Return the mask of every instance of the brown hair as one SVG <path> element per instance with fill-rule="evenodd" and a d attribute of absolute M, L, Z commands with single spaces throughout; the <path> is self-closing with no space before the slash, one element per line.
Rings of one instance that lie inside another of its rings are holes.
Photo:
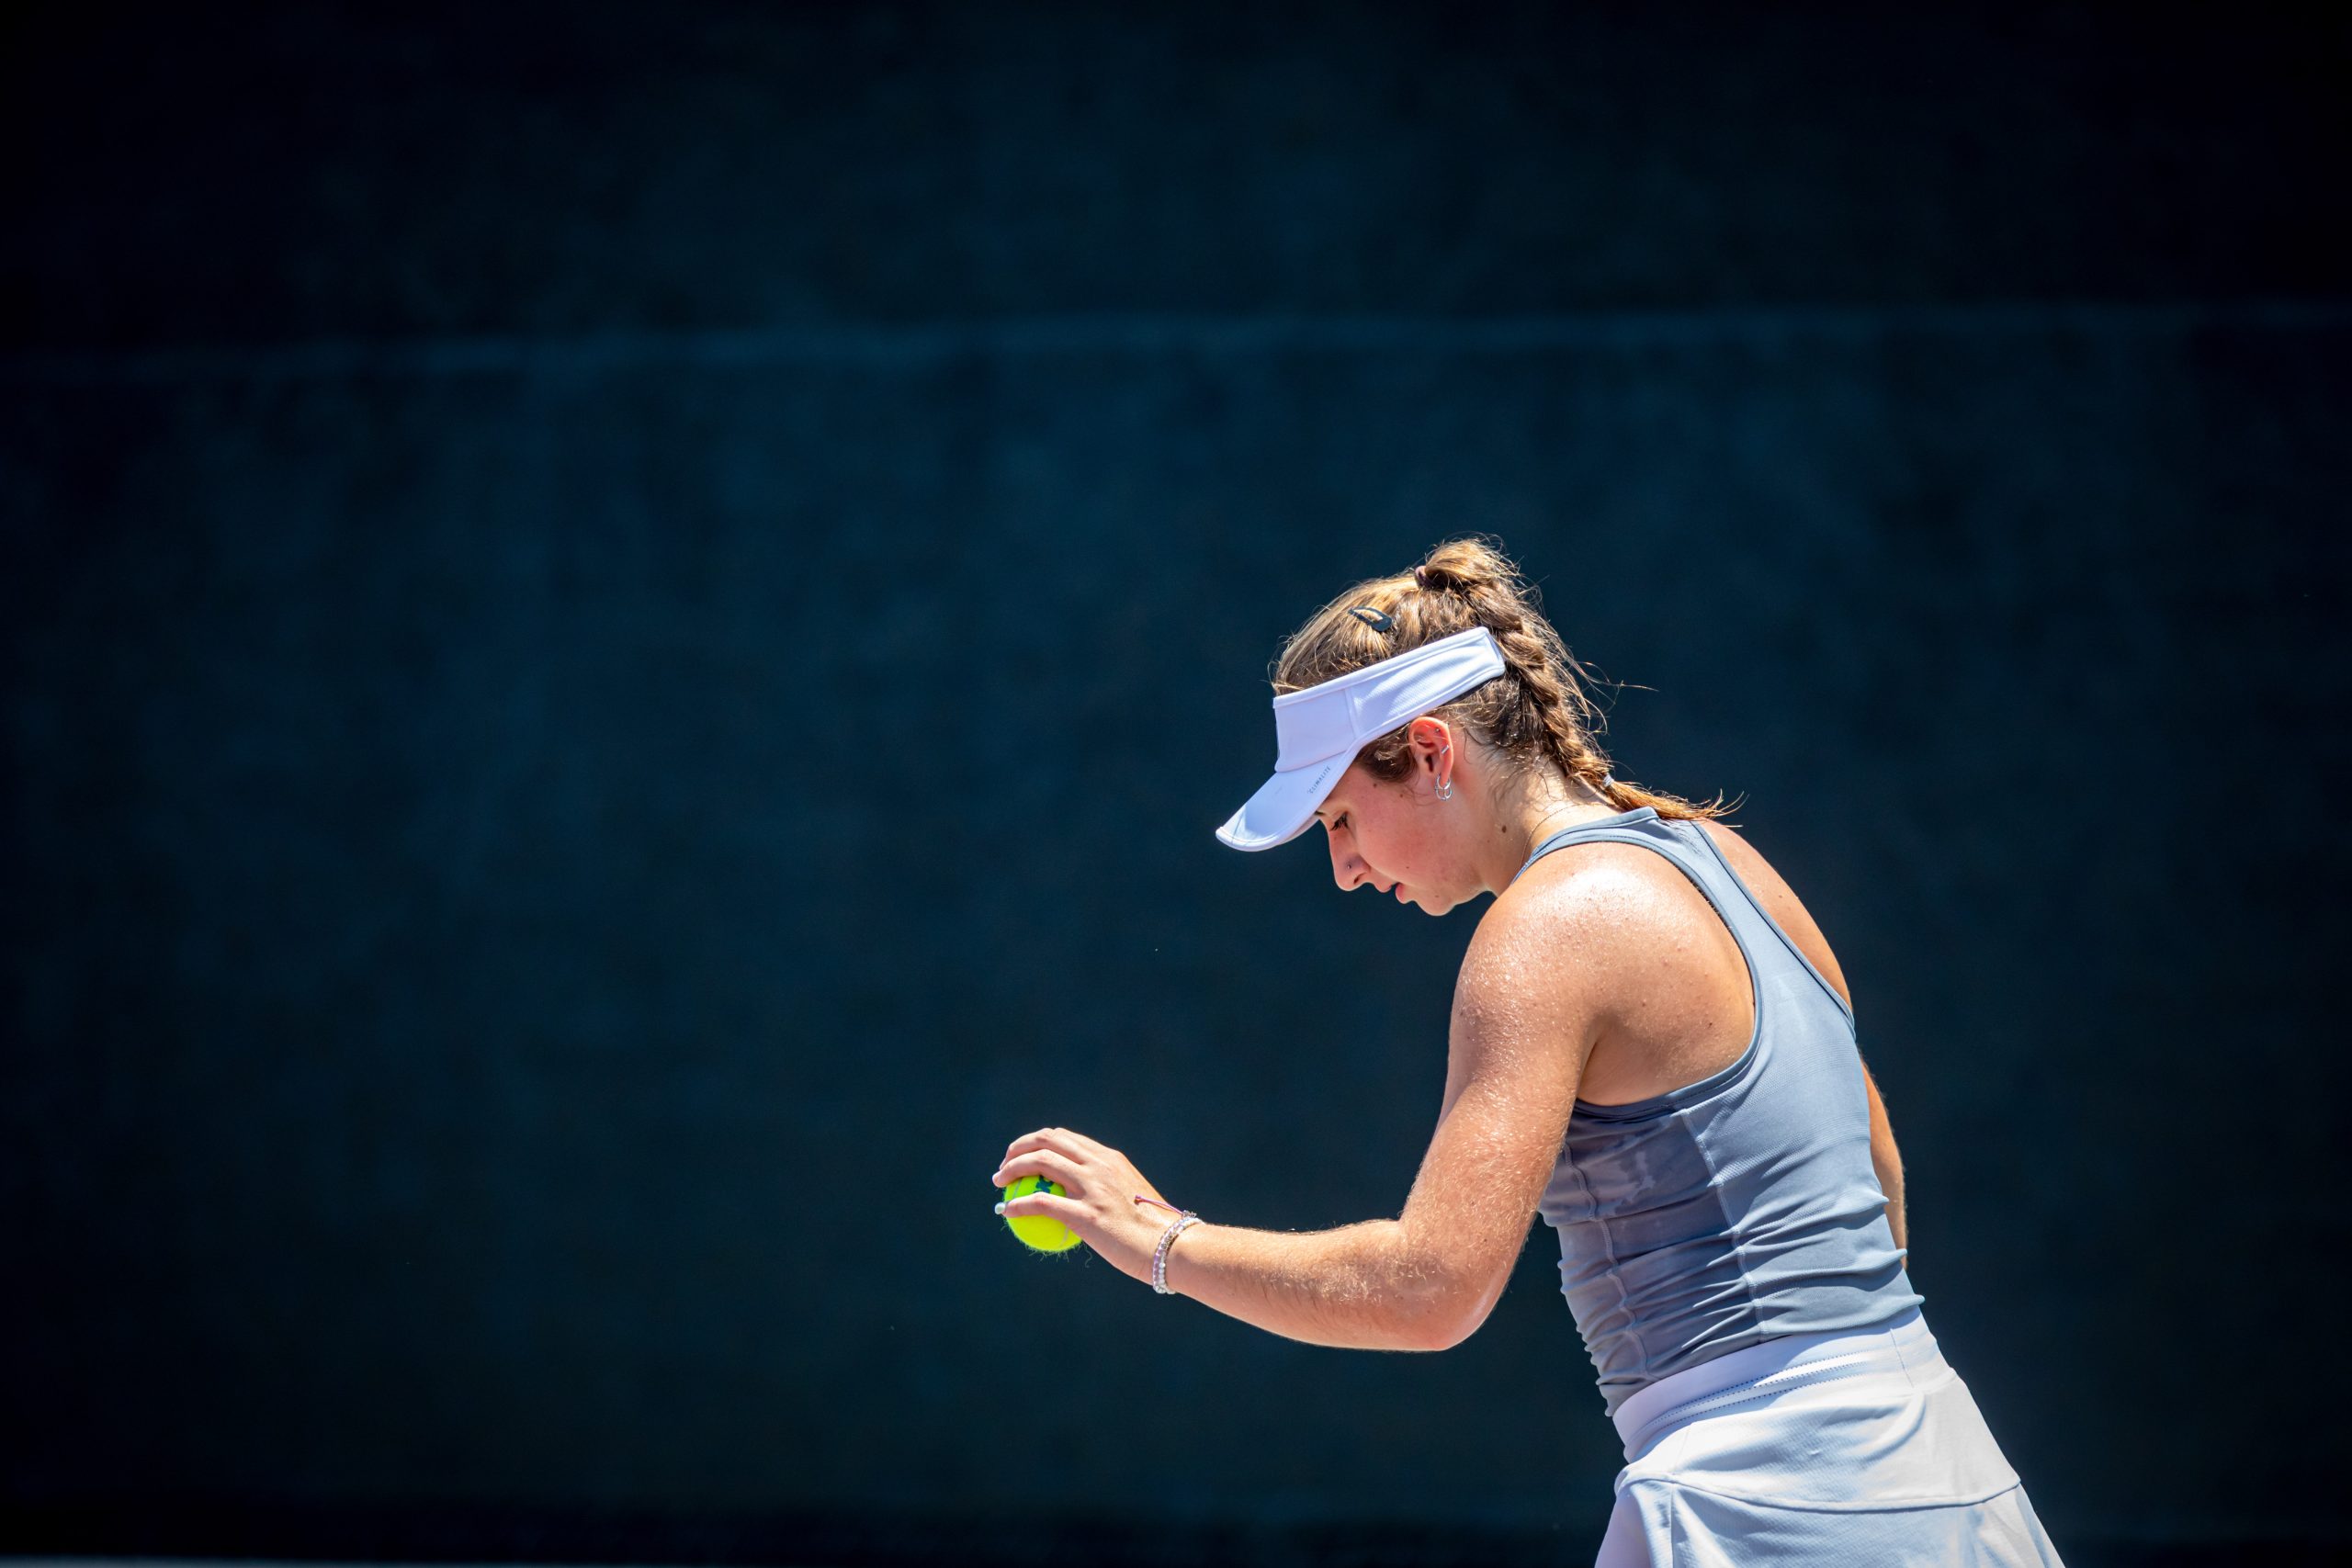
<path fill-rule="evenodd" d="M 1580 780 L 1622 811 L 1651 806 L 1661 818 L 1722 818 L 1736 807 L 1721 797 L 1699 804 L 1611 777 L 1611 763 L 1595 738 L 1605 728 L 1605 716 L 1585 689 L 1594 679 L 1537 609 L 1538 595 L 1493 541 L 1475 536 L 1442 542 L 1411 572 L 1359 582 L 1320 610 L 1285 641 L 1277 660 L 1272 682 L 1278 694 L 1302 690 L 1441 638 L 1483 626 L 1492 633 L 1506 661 L 1506 672 L 1433 710 L 1502 754 L 1508 766 L 1523 772 L 1550 763 L 1567 778 Z M 1407 730 L 1402 728 L 1365 744 L 1356 759 L 1380 783 L 1399 783 L 1411 770 Z"/>

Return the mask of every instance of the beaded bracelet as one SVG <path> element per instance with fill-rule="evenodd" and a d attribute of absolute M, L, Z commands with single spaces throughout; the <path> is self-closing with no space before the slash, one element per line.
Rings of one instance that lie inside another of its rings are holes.
<path fill-rule="evenodd" d="M 1165 1282 L 1165 1274 L 1167 1255 L 1174 1240 L 1187 1227 L 1203 1222 L 1193 1211 L 1184 1211 L 1143 1194 L 1136 1194 L 1133 1201 L 1139 1203 L 1152 1203 L 1179 1215 L 1162 1234 L 1154 1253 L 1151 1283 L 1155 1292 L 1161 1294 L 1175 1293 Z"/>

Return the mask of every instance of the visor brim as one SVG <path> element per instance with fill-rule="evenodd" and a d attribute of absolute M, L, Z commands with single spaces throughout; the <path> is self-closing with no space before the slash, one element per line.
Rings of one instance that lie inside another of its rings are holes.
<path fill-rule="evenodd" d="M 1253 852 L 1273 848 L 1301 834 L 1313 822 L 1315 810 L 1330 794 L 1351 761 L 1351 755 L 1336 756 L 1291 771 L 1274 773 L 1216 833 L 1221 841 L 1237 850 Z"/>

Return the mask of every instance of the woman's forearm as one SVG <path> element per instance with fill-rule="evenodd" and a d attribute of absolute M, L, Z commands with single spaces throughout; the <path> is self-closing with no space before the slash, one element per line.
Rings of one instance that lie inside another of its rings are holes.
<path fill-rule="evenodd" d="M 1318 1233 L 1272 1232 L 1204 1223 L 1186 1228 L 1170 1249 L 1165 1278 L 1170 1288 L 1230 1316 L 1286 1337 L 1329 1347 L 1395 1350 L 1430 1350 L 1451 1344 L 1431 1277 L 1415 1265 L 1402 1224 L 1393 1220 L 1373 1220 Z"/>

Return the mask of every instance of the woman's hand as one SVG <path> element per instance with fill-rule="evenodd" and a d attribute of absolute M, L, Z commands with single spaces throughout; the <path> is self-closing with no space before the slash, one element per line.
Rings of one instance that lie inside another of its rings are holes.
<path fill-rule="evenodd" d="M 1176 1217 L 1176 1205 L 1162 1208 L 1135 1201 L 1135 1194 L 1166 1201 L 1124 1154 L 1085 1135 L 1058 1127 L 1038 1130 L 1014 1140 L 992 1179 L 1000 1189 L 1026 1175 L 1037 1175 L 1062 1186 L 1064 1197 L 1041 1190 L 998 1204 L 998 1212 L 1012 1217 L 1039 1214 L 1063 1222 L 1091 1247 L 1133 1279 L 1149 1282 L 1152 1258 L 1160 1235 Z"/>

